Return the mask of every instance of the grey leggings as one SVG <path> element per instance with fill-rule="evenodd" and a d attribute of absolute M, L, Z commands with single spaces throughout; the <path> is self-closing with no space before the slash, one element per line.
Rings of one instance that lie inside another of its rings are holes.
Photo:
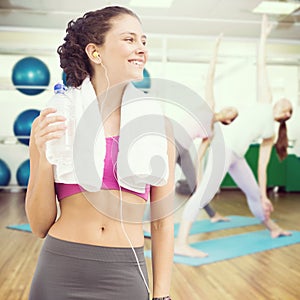
<path fill-rule="evenodd" d="M 188 150 L 184 148 L 178 143 L 176 143 L 177 151 L 177 157 L 176 161 L 180 166 L 185 177 L 191 194 L 195 192 L 196 185 L 197 183 L 195 167 L 190 154 L 189 150 Z M 208 203 L 203 208 L 206 212 L 210 218 L 215 216 L 215 212 Z"/>
<path fill-rule="evenodd" d="M 69 299 L 86 300 L 94 299 L 101 300 L 115 300 L 120 299 L 129 300 L 133 299 L 140 300 L 149 300 L 149 295 L 138 268 L 138 266 L 131 248 L 118 248 L 95 246 L 65 241 L 49 236 L 47 236 L 41 251 L 36 270 L 32 283 L 29 300 L 65 300 Z M 148 278 L 143 247 L 135 248 L 135 249 L 143 274 L 148 282 Z"/>

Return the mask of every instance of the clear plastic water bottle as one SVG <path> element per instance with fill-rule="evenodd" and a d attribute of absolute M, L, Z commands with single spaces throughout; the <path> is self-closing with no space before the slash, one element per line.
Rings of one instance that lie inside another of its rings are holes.
<path fill-rule="evenodd" d="M 50 100 L 47 107 L 54 107 L 57 111 L 52 115 L 63 115 L 66 119 L 65 123 L 67 128 L 64 133 L 59 139 L 55 139 L 47 142 L 46 147 L 46 155 L 47 159 L 50 163 L 54 165 L 61 164 L 67 165 L 71 163 L 72 159 L 73 148 L 73 144 L 75 132 L 75 115 L 74 110 L 71 99 L 67 96 L 66 89 L 62 81 L 54 86 L 54 96 Z"/>

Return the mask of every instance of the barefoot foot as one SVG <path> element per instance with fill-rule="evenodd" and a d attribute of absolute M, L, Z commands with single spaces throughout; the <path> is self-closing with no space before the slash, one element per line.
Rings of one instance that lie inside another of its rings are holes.
<path fill-rule="evenodd" d="M 217 213 L 212 217 L 210 219 L 211 223 L 223 222 L 227 222 L 231 220 L 230 219 L 221 215 L 218 213 Z"/>
<path fill-rule="evenodd" d="M 271 231 L 270 233 L 272 238 L 277 238 L 283 236 L 291 236 L 292 234 L 291 232 L 284 230 L 280 228 L 272 230 Z"/>
<path fill-rule="evenodd" d="M 188 245 L 175 245 L 174 252 L 177 255 L 179 255 L 191 257 L 203 258 L 209 255 L 206 253 L 191 247 Z"/>

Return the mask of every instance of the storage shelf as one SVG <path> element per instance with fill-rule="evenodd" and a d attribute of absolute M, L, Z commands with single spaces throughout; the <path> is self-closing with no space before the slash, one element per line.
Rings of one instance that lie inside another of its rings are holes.
<path fill-rule="evenodd" d="M 27 190 L 27 186 L 22 186 L 15 184 L 10 184 L 12 185 L 2 186 L 0 184 L 0 192 L 4 191 L 11 192 L 24 192 L 22 191 Z"/>
<path fill-rule="evenodd" d="M 12 135 L 14 136 L 0 136 L 0 144 L 5 145 L 26 145 L 22 143 L 17 139 L 30 139 L 30 136 L 18 136 Z"/>

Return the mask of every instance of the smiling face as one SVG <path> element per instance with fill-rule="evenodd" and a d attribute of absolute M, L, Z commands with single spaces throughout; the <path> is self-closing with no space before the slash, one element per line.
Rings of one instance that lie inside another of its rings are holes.
<path fill-rule="evenodd" d="M 112 28 L 106 33 L 104 44 L 99 48 L 99 52 L 103 64 L 107 70 L 107 74 L 112 85 L 126 81 L 137 81 L 143 79 L 143 70 L 148 57 L 148 52 L 146 46 L 146 37 L 143 32 L 141 24 L 138 19 L 131 15 L 123 14 L 111 20 Z"/>

